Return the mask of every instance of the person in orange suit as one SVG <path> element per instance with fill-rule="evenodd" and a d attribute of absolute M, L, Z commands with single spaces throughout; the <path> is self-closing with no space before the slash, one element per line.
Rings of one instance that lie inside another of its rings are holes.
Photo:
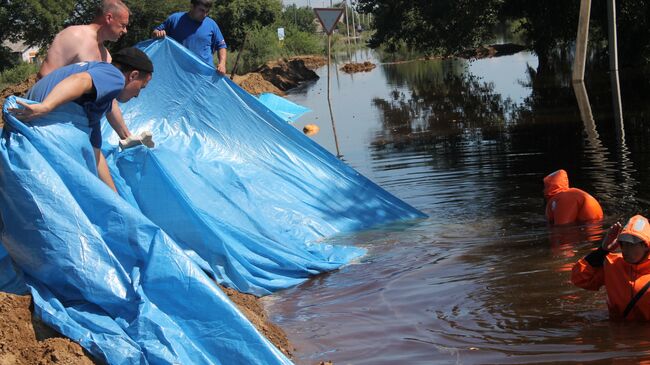
<path fill-rule="evenodd" d="M 597 290 L 604 285 L 606 289 L 610 318 L 614 319 L 637 320 L 650 320 L 650 294 L 646 294 L 646 290 L 650 287 L 650 261 L 648 257 L 650 250 L 650 223 L 644 216 L 636 215 L 629 220 L 623 229 L 619 223 L 614 224 L 604 238 L 600 247 L 587 255 L 573 265 L 571 279 L 572 283 L 579 287 L 589 290 Z M 619 246 L 622 253 L 613 253 Z"/>
<path fill-rule="evenodd" d="M 603 212 L 601 207 L 597 200 L 587 193 L 582 190 L 575 188 L 570 188 L 569 183 L 568 176 L 565 170 L 561 169 L 550 174 L 544 178 L 544 196 L 547 201 L 546 210 L 546 216 L 549 223 L 557 225 L 575 223 L 582 223 L 601 220 L 603 217 Z"/>

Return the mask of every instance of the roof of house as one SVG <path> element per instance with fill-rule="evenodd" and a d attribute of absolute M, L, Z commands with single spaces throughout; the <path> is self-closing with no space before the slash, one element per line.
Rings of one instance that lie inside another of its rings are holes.
<path fill-rule="evenodd" d="M 8 48 L 13 52 L 18 52 L 23 53 L 33 46 L 31 46 L 22 41 L 15 42 L 11 42 L 7 40 L 6 40 L 1 44 L 4 46 Z"/>

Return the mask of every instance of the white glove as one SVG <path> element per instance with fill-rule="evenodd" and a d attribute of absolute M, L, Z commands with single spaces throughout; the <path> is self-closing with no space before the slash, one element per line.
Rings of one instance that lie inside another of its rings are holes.
<path fill-rule="evenodd" d="M 152 137 L 152 133 L 149 131 L 144 131 L 137 135 L 132 135 L 126 138 L 119 141 L 119 145 L 122 150 L 138 145 L 144 145 L 150 148 L 156 147 Z"/>

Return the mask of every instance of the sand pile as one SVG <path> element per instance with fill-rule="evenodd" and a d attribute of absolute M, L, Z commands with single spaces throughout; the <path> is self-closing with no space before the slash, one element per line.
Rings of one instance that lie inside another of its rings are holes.
<path fill-rule="evenodd" d="M 51 364 L 76 365 L 95 364 L 91 357 L 86 353 L 80 345 L 62 337 L 39 321 L 33 319 L 30 308 L 31 296 L 19 296 L 0 292 L 0 365 L 18 364 L 33 365 L 46 365 Z"/>
<path fill-rule="evenodd" d="M 21 296 L 0 292 L 0 365 L 47 365 L 51 364 L 68 365 L 84 365 L 96 363 L 93 359 L 80 345 L 65 338 L 33 317 L 31 307 L 31 295 Z M 232 289 L 222 288 L 231 300 L 262 334 L 266 336 L 277 348 L 291 358 L 293 350 L 283 330 L 275 324 L 271 323 L 258 298 L 252 295 L 240 293 Z"/>
<path fill-rule="evenodd" d="M 343 71 L 347 73 L 366 72 L 370 71 L 376 67 L 376 65 L 368 61 L 366 61 L 362 63 L 348 63 L 344 65 L 341 69 Z"/>

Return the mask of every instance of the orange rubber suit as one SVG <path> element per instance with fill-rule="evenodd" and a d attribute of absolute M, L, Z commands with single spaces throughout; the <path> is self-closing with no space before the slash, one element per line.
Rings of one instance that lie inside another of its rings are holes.
<path fill-rule="evenodd" d="M 597 290 L 605 284 L 610 317 L 616 319 L 621 319 L 626 307 L 633 297 L 650 279 L 650 261 L 647 256 L 639 264 L 630 264 L 625 261 L 620 253 L 611 253 L 599 247 L 573 265 L 571 280 L 576 286 L 589 290 Z M 646 245 L 650 245 L 650 224 L 645 217 L 638 215 L 631 218 L 621 232 L 636 236 L 644 241 Z M 650 320 L 650 291 L 647 291 L 638 301 L 628 314 L 625 320 Z"/>
<path fill-rule="evenodd" d="M 547 201 L 546 212 L 546 216 L 549 223 L 559 225 L 580 222 L 585 222 L 601 220 L 603 217 L 603 212 L 599 203 L 589 194 L 577 188 L 570 188 L 568 178 L 566 171 L 561 169 L 549 175 L 544 178 L 544 195 Z"/>

